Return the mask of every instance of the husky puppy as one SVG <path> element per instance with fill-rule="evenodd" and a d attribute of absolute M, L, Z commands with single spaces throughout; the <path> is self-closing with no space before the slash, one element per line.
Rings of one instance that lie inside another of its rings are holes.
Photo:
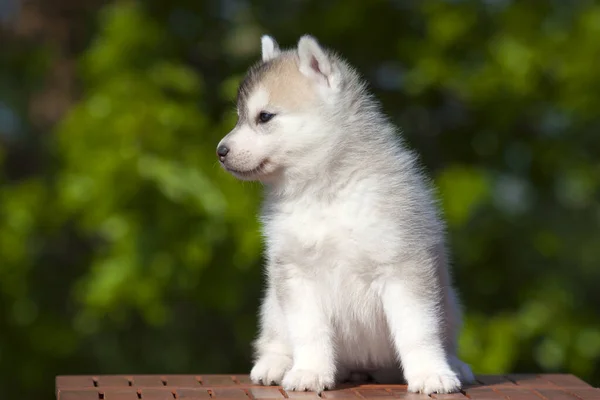
<path fill-rule="evenodd" d="M 445 239 L 445 226 L 440 216 L 430 183 L 418 165 L 417 157 L 403 145 L 394 126 L 388 121 L 356 71 L 335 53 L 321 46 L 314 37 L 307 35 L 300 38 L 296 48 L 282 51 L 272 37 L 262 36 L 262 61 L 251 68 L 239 88 L 237 101 L 238 123 L 217 145 L 217 155 L 223 167 L 238 179 L 263 182 L 266 194 L 261 217 L 266 248 L 267 287 L 260 314 L 260 332 L 255 344 L 256 359 L 250 376 L 254 383 L 266 385 L 282 385 L 285 390 L 306 390 L 320 392 L 352 377 L 368 375 L 381 382 L 407 380 L 409 392 L 448 393 L 459 391 L 462 383 L 474 381 L 470 368 L 457 358 L 457 337 L 460 327 L 460 312 L 451 281 Z"/>

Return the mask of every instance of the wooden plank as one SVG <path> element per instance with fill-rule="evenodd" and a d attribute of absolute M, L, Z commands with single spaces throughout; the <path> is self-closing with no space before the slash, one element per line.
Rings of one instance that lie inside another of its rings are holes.
<path fill-rule="evenodd" d="M 211 397 L 216 398 L 238 399 L 239 398 L 248 398 L 247 394 L 243 389 L 239 388 L 217 388 L 213 389 L 209 389 L 210 393 L 211 393 Z"/>
<path fill-rule="evenodd" d="M 580 387 L 591 388 L 593 387 L 581 379 L 571 374 L 545 374 L 540 377 L 558 386 L 563 387 Z"/>
<path fill-rule="evenodd" d="M 426 400 L 430 399 L 430 397 L 422 394 L 413 393 L 409 392 L 405 389 L 389 389 L 392 394 L 393 398 L 397 399 L 410 400 Z"/>
<path fill-rule="evenodd" d="M 254 385 L 248 375 L 236 375 L 232 377 L 234 381 L 241 385 L 248 386 L 252 386 Z"/>
<path fill-rule="evenodd" d="M 542 400 L 541 396 L 540 396 L 535 392 L 527 388 L 517 387 L 518 388 L 506 387 L 498 387 L 494 390 L 499 393 L 509 400 Z"/>
<path fill-rule="evenodd" d="M 202 385 L 207 387 L 224 386 L 237 386 L 237 383 L 233 379 L 233 375 L 203 375 L 199 377 L 200 382 L 201 380 Z"/>
<path fill-rule="evenodd" d="M 205 400 L 210 398 L 209 394 L 207 390 L 203 388 L 196 389 L 190 388 L 176 388 L 177 399 L 194 400 Z"/>
<path fill-rule="evenodd" d="M 132 387 L 138 388 L 151 387 L 164 387 L 163 378 L 159 375 L 135 375 L 131 377 L 132 383 Z"/>
<path fill-rule="evenodd" d="M 577 387 L 573 388 L 565 388 L 564 390 L 576 396 L 582 400 L 600 400 L 600 389 L 591 387 L 587 388 L 582 388 Z"/>
<path fill-rule="evenodd" d="M 550 387 L 557 387 L 549 381 L 545 379 L 541 376 L 536 374 L 511 374 L 506 376 L 518 386 L 531 388 Z"/>
<path fill-rule="evenodd" d="M 324 391 L 321 395 L 322 398 L 331 399 L 355 399 L 360 397 L 356 391 L 352 389 L 348 388 L 344 388 L 342 389 L 337 389 Z"/>
<path fill-rule="evenodd" d="M 473 386 L 465 388 L 465 392 L 468 397 L 473 400 L 499 400 L 506 399 L 506 397 L 492 388 L 487 386 Z"/>
<path fill-rule="evenodd" d="M 390 398 L 390 399 L 393 397 L 391 392 L 387 390 L 380 388 L 370 388 L 366 389 L 357 389 L 356 392 L 362 397 L 366 399 L 373 399 Z"/>
<path fill-rule="evenodd" d="M 196 388 L 200 388 L 201 386 L 196 376 L 192 375 L 164 375 L 162 376 L 166 383 L 168 388 L 169 387 Z"/>
<path fill-rule="evenodd" d="M 138 393 L 136 389 L 130 388 L 126 389 L 124 388 L 110 388 L 102 391 L 104 400 L 138 400 Z"/>
<path fill-rule="evenodd" d="M 257 400 L 262 399 L 283 399 L 285 398 L 283 394 L 278 387 L 252 387 L 247 389 L 250 396 Z"/>
<path fill-rule="evenodd" d="M 576 396 L 570 393 L 557 389 L 548 389 L 542 388 L 544 389 L 535 389 L 544 399 L 551 400 L 580 400 Z"/>
<path fill-rule="evenodd" d="M 57 400 L 99 400 L 100 396 L 97 390 L 59 390 L 57 396 Z"/>
<path fill-rule="evenodd" d="M 497 386 L 504 385 L 513 386 L 516 384 L 505 376 L 501 375 L 477 375 L 476 380 L 481 384 L 487 386 Z"/>
<path fill-rule="evenodd" d="M 435 393 L 431 395 L 432 398 L 442 400 L 468 400 L 466 396 L 461 392 L 457 392 L 459 393 L 443 394 L 439 394 Z"/>
<path fill-rule="evenodd" d="M 97 386 L 101 388 L 104 387 L 130 387 L 130 378 L 126 376 L 120 375 L 99 375 L 96 380 L 97 382 Z"/>
<path fill-rule="evenodd" d="M 56 389 L 67 388 L 94 388 L 94 378 L 91 376 L 58 376 L 55 380 Z"/>
<path fill-rule="evenodd" d="M 288 398 L 292 399 L 307 400 L 321 400 L 323 399 L 316 394 L 317 393 L 311 392 L 305 392 L 291 391 L 289 392 L 285 392 Z"/>
<path fill-rule="evenodd" d="M 174 393 L 170 390 L 166 389 L 147 388 L 140 390 L 141 400 L 174 400 L 175 398 Z"/>

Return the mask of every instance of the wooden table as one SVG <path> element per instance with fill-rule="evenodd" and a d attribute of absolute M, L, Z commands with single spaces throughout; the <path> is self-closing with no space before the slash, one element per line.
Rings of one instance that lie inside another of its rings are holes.
<path fill-rule="evenodd" d="M 99 375 L 95 376 L 57 376 L 56 381 L 56 400 L 171 400 L 176 399 L 197 400 L 217 399 L 248 400 L 303 399 L 307 400 L 336 399 L 426 399 L 425 395 L 407 393 L 405 385 L 383 385 L 370 383 L 339 386 L 336 390 L 322 392 L 321 398 L 312 392 L 286 392 L 279 387 L 265 387 L 252 385 L 247 375 Z M 434 399 L 528 400 L 600 400 L 600 389 L 591 386 L 573 375 L 552 374 L 530 375 L 481 375 L 477 377 L 478 383 L 465 387 L 462 393 L 446 395 L 430 395 Z"/>

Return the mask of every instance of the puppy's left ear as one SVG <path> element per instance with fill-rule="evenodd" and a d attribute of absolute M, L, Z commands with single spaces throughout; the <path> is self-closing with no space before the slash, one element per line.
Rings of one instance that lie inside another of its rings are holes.
<path fill-rule="evenodd" d="M 275 58 L 280 55 L 281 51 L 276 41 L 272 37 L 264 34 L 261 38 L 262 58 L 263 62 L 265 62 Z"/>
<path fill-rule="evenodd" d="M 298 53 L 300 61 L 300 72 L 306 76 L 314 80 L 318 83 L 332 89 L 337 89 L 339 85 L 339 74 L 337 69 L 330 58 L 319 44 L 315 38 L 309 35 L 303 35 L 298 42 Z"/>

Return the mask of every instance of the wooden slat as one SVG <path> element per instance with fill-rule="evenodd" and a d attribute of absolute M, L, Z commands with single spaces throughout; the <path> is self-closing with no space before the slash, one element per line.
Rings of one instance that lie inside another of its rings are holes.
<path fill-rule="evenodd" d="M 346 389 L 336 389 L 332 390 L 324 391 L 321 395 L 322 398 L 331 399 L 346 399 L 350 398 L 355 399 L 360 397 L 356 391 L 352 389 L 344 388 Z"/>
<path fill-rule="evenodd" d="M 118 375 L 99 375 L 97 378 L 97 386 L 101 388 L 102 387 L 130 387 L 130 378 L 126 376 Z"/>
<path fill-rule="evenodd" d="M 166 386 L 163 384 L 163 378 L 159 375 L 135 375 L 131 377 L 132 383 L 132 387 L 139 388 L 144 388 L 148 387 L 152 388 L 155 387 L 157 388 Z"/>
<path fill-rule="evenodd" d="M 505 376 L 499 375 L 477 375 L 476 380 L 480 383 L 486 386 L 494 386 L 507 385 L 512 386 L 516 384 Z"/>
<path fill-rule="evenodd" d="M 485 386 L 476 386 L 472 387 L 465 388 L 465 392 L 470 399 L 475 400 L 498 400 L 507 399 L 502 394 L 495 390 L 491 387 Z"/>
<path fill-rule="evenodd" d="M 284 399 L 284 396 L 278 387 L 253 387 L 248 389 L 248 393 L 256 400 L 265 399 Z"/>
<path fill-rule="evenodd" d="M 580 387 L 591 388 L 593 387 L 576 376 L 569 374 L 543 374 L 542 378 L 558 386 L 563 387 Z"/>
<path fill-rule="evenodd" d="M 229 375 L 203 375 L 198 378 L 201 380 L 203 386 L 209 387 L 222 386 L 231 386 L 238 384 L 233 380 L 233 376 Z"/>
<path fill-rule="evenodd" d="M 194 400 L 205 400 L 210 398 L 209 394 L 207 390 L 203 388 L 198 389 L 188 388 L 176 388 L 177 399 Z"/>
<path fill-rule="evenodd" d="M 175 397 L 172 391 L 165 389 L 148 388 L 140 390 L 141 400 L 174 400 Z"/>
<path fill-rule="evenodd" d="M 459 392 L 460 393 L 442 394 L 432 394 L 431 398 L 442 400 L 467 400 L 467 398 L 464 394 Z"/>
<path fill-rule="evenodd" d="M 534 391 L 530 389 L 521 387 L 514 388 L 510 387 L 499 387 L 495 389 L 495 391 L 506 397 L 509 400 L 542 400 L 540 396 Z"/>
<path fill-rule="evenodd" d="M 58 376 L 55 381 L 56 387 L 57 389 L 66 388 L 94 388 L 94 380 L 92 376 Z"/>
<path fill-rule="evenodd" d="M 537 388 L 546 387 L 555 387 L 557 386 L 542 377 L 542 376 L 534 374 L 512 374 L 506 376 L 517 385 L 519 386 L 533 388 L 533 387 Z"/>
<path fill-rule="evenodd" d="M 425 400 L 429 399 L 429 397 L 421 394 L 412 393 L 405 391 L 407 390 L 395 389 L 391 389 L 392 394 L 394 398 L 398 399 L 409 400 Z"/>
<path fill-rule="evenodd" d="M 588 387 L 583 388 L 565 388 L 565 391 L 574 395 L 583 400 L 600 400 L 600 389 L 596 388 Z"/>
<path fill-rule="evenodd" d="M 290 392 L 286 392 L 287 396 L 291 399 L 308 400 L 323 400 L 316 393 L 312 392 L 304 392 L 292 391 Z"/>
<path fill-rule="evenodd" d="M 551 400 L 580 400 L 576 396 L 570 393 L 557 389 L 548 389 L 542 388 L 544 389 L 535 389 L 544 399 Z"/>
<path fill-rule="evenodd" d="M 234 399 L 248 398 L 247 394 L 243 389 L 239 388 L 215 388 L 210 390 L 213 398 Z"/>
<path fill-rule="evenodd" d="M 99 400 L 99 395 L 98 391 L 94 390 L 62 390 L 58 392 L 57 399 L 60 400 Z"/>
<path fill-rule="evenodd" d="M 370 388 L 368 389 L 357 389 L 356 392 L 362 397 L 366 399 L 373 399 L 390 398 L 390 399 L 393 397 L 391 392 L 387 390 L 383 389 Z"/>
<path fill-rule="evenodd" d="M 136 390 L 132 388 L 111 388 L 103 391 L 104 400 L 138 400 L 138 394 Z"/>
<path fill-rule="evenodd" d="M 249 376 L 247 375 L 237 375 L 233 377 L 233 380 L 237 382 L 241 385 L 249 386 L 252 385 L 252 382 Z"/>
<path fill-rule="evenodd" d="M 201 386 L 196 376 L 192 375 L 163 375 L 163 378 L 167 384 L 166 387 L 175 387 L 196 388 L 200 388 Z"/>

